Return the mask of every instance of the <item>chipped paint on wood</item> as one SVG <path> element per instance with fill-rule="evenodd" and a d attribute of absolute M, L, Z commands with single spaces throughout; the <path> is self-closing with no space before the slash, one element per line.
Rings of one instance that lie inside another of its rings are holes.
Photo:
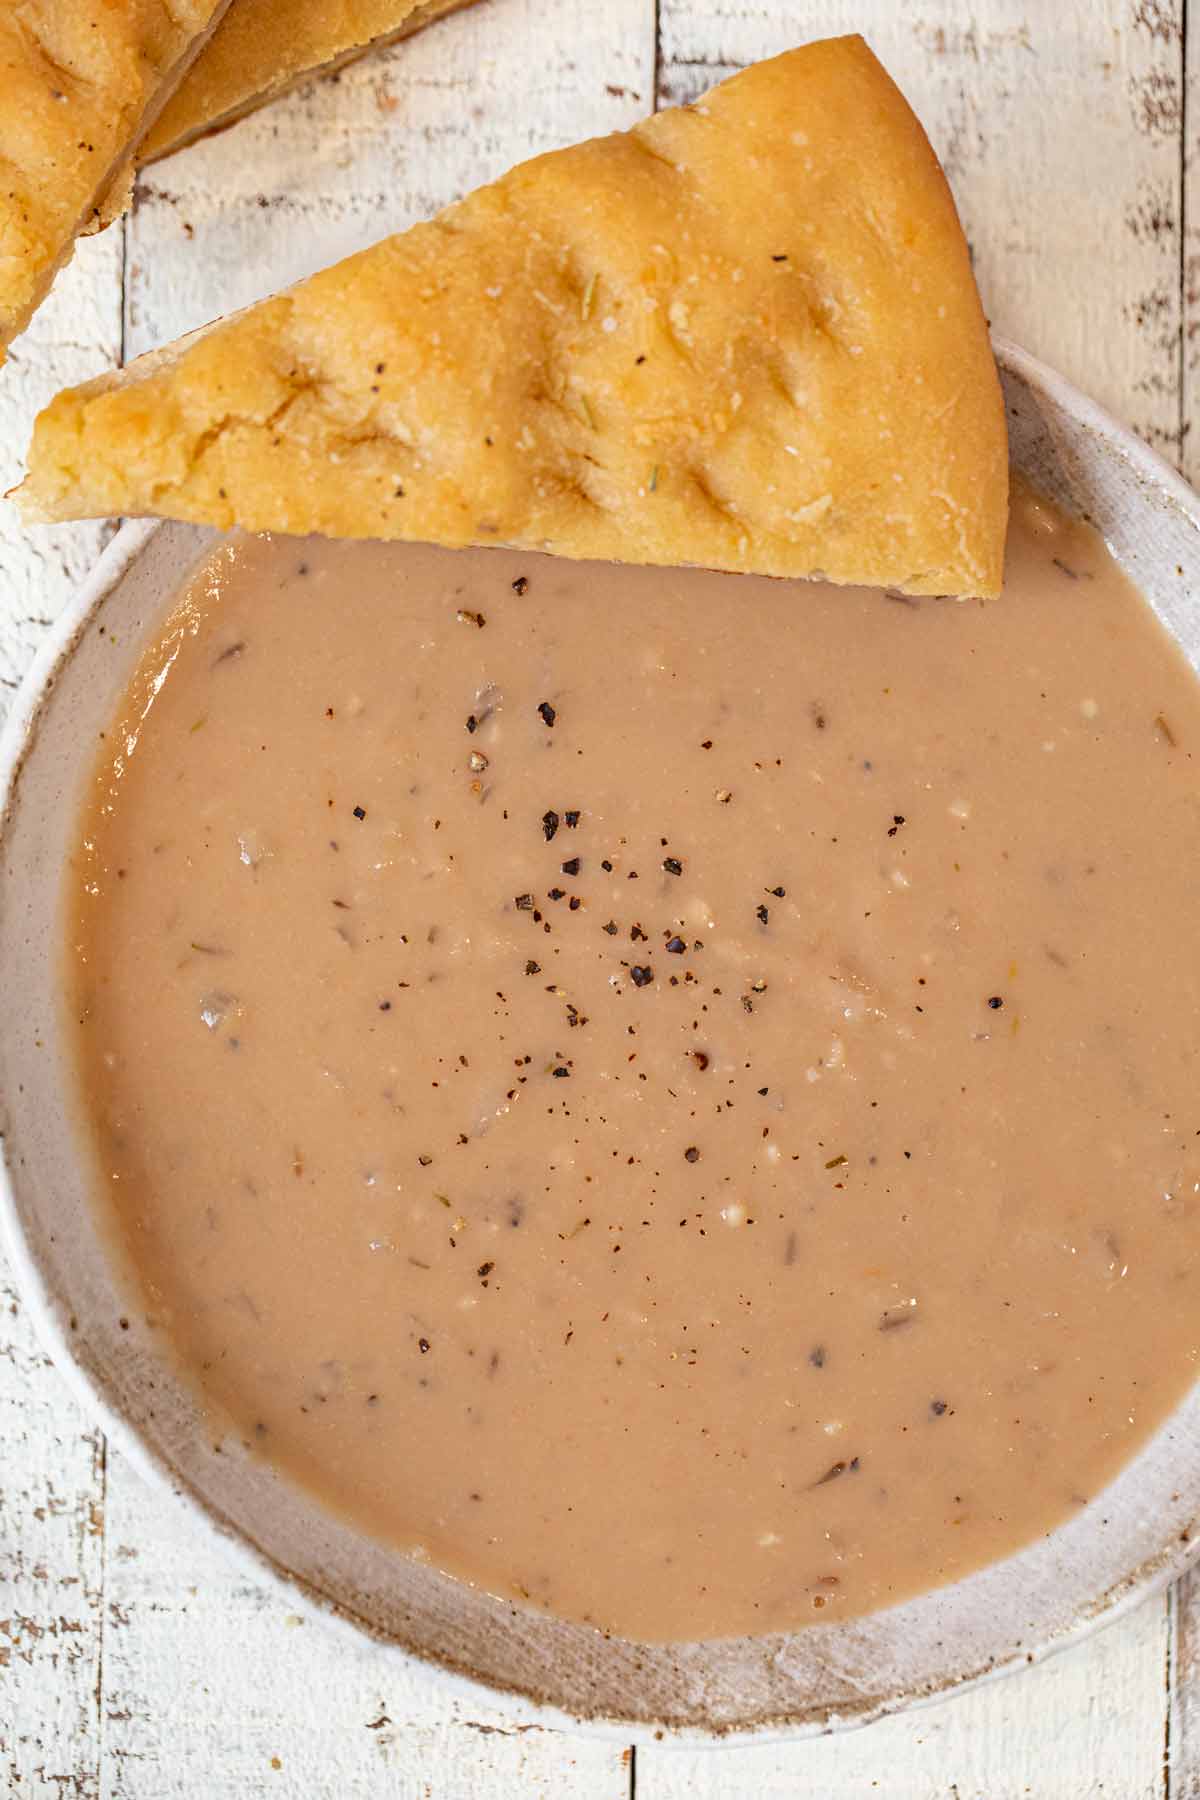
<path fill-rule="evenodd" d="M 653 0 L 555 0 L 486 0 L 394 50 L 311 85 L 267 112 L 150 170 L 127 224 L 124 331 L 127 354 L 135 354 L 425 215 L 529 154 L 635 121 L 653 89 Z M 383 1791 L 465 1800 L 502 1795 L 565 1800 L 616 1800 L 630 1789 L 620 1744 L 512 1726 L 501 1708 L 465 1711 L 423 1675 L 315 1627 L 250 1584 L 114 1455 L 108 1471 L 107 1559 L 104 1584 L 102 1800 L 187 1800 L 218 1793 L 309 1800 Z"/>
<path fill-rule="evenodd" d="M 16 341 L 0 374 L 0 495 L 20 477 L 24 451 L 35 414 L 59 388 L 114 366 L 120 356 L 120 286 L 123 244 L 120 227 L 84 240 L 27 333 Z M 91 566 L 112 528 L 101 524 L 53 527 L 35 534 L 20 531 L 12 504 L 0 499 L 0 720 L 51 619 Z"/>
<path fill-rule="evenodd" d="M 76 1409 L 39 1349 L 0 1256 L 0 1793 L 99 1800 L 101 1726 L 97 1693 L 101 1670 L 105 1479 L 103 1441 Z M 14 345 L 0 377 L 0 492 L 13 483 L 35 411 L 61 386 L 113 365 L 119 355 L 121 238 L 116 231 L 86 240 L 27 334 Z M 0 718 L 49 624 L 94 560 L 111 529 L 101 525 L 54 528 L 36 537 L 19 532 L 7 502 L 0 505 Z"/>
<path fill-rule="evenodd" d="M 97 1696 L 101 1675 L 105 1481 L 103 1440 L 70 1405 L 32 1334 L 14 1290 L 0 1265 L 0 1790 L 6 1794 L 61 1794 L 65 1800 L 99 1800 L 101 1733 Z"/>
<path fill-rule="evenodd" d="M 1200 100 L 1182 86 L 1181 0 L 749 0 L 660 0 L 657 51 L 652 0 L 484 0 L 420 38 L 327 80 L 147 173 L 126 226 L 88 241 L 0 378 L 0 480 L 11 485 L 34 410 L 58 387 L 239 305 L 439 206 L 522 156 L 636 119 L 652 102 L 684 101 L 746 62 L 826 32 L 863 29 L 922 113 L 954 183 L 993 318 L 1169 451 L 1200 458 L 1197 440 L 1180 432 L 1193 410 L 1200 356 L 1200 191 L 1182 191 L 1180 132 L 1200 151 Z M 1200 1576 L 1180 1586 L 1177 1626 L 1159 1601 L 1039 1670 L 840 1739 L 697 1755 L 652 1745 L 633 1758 L 619 1746 L 510 1725 L 501 1708 L 464 1713 L 422 1678 L 329 1635 L 254 1588 L 88 1432 L 12 1306 L 0 1272 L 0 1791 L 102 1800 L 162 1800 L 220 1793 L 304 1798 L 383 1791 L 453 1800 L 499 1795 L 577 1800 L 640 1800 L 924 1796 L 1200 1796 Z M 88 525 L 22 535 L 7 507 L 0 521 L 0 711 L 49 621 L 95 556 L 108 528 Z"/>
<path fill-rule="evenodd" d="M 1183 436 L 1181 465 L 1184 475 L 1195 485 L 1200 483 L 1200 427 L 1196 424 L 1200 409 L 1200 7 L 1193 5 L 1188 11 L 1185 44 L 1186 81 L 1184 98 L 1181 160 L 1184 168 L 1182 269 L 1181 276 L 1183 303 L 1181 365 Z M 1200 1794 L 1200 1773 L 1196 1791 Z"/>

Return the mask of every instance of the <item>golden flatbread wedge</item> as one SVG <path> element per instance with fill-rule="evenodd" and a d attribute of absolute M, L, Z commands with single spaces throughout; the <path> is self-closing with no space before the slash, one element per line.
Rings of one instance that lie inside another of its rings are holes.
<path fill-rule="evenodd" d="M 316 73 L 331 71 L 367 52 L 407 37 L 434 20 L 473 2 L 469 0 L 236 0 L 217 33 L 179 87 L 140 146 L 138 160 L 141 165 L 164 157 L 205 135 L 222 129 Z"/>
<path fill-rule="evenodd" d="M 0 8 L 0 353 L 24 329 L 80 235 L 109 222 L 127 203 L 131 153 L 225 11 L 226 0 L 120 0 L 16 0 Z"/>
<path fill-rule="evenodd" d="M 695 105 L 659 114 L 631 130 L 532 160 L 439 215 L 177 344 L 57 397 L 38 420 L 19 504 L 29 521 L 141 513 L 279 532 L 518 545 L 573 556 L 828 578 L 924 593 L 998 593 L 1007 509 L 1006 439 L 1000 389 L 963 236 L 944 177 L 913 113 L 860 38 L 842 38 L 796 50 L 734 76 Z"/>

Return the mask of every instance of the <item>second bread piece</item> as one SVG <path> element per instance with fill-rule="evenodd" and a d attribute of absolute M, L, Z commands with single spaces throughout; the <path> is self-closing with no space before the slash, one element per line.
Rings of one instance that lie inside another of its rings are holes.
<path fill-rule="evenodd" d="M 152 0 L 25 0 L 0 7 L 0 318 L 0 351 L 24 329 L 81 234 L 104 224 L 122 210 L 127 197 L 130 158 L 140 138 L 223 13 L 229 0 L 175 0 L 171 8 Z"/>
<path fill-rule="evenodd" d="M 831 578 L 926 593 L 994 594 L 999 590 L 1007 509 L 1006 441 L 1000 390 L 965 243 L 943 175 L 913 113 L 860 38 L 814 44 L 748 69 L 691 106 L 659 114 L 632 130 L 533 160 L 438 216 L 181 343 L 58 397 L 39 419 L 20 501 L 30 520 L 141 513 L 282 532 L 514 544 L 566 555 Z"/>
<path fill-rule="evenodd" d="M 137 158 L 143 164 L 166 156 L 207 134 L 221 129 L 284 93 L 310 75 L 335 69 L 369 50 L 409 36 L 439 17 L 471 4 L 473 0 L 238 0 L 147 136 Z"/>

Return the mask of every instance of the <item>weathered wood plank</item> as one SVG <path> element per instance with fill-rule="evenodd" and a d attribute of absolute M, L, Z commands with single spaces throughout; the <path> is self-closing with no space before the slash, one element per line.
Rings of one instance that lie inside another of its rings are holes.
<path fill-rule="evenodd" d="M 844 0 L 813 0 L 802 8 L 759 0 L 662 0 L 659 93 L 664 103 L 689 98 L 735 67 L 811 38 L 862 30 L 920 114 L 951 180 L 972 246 L 983 292 L 995 325 L 1069 376 L 1166 454 L 1178 457 L 1181 431 L 1179 371 L 1183 0 L 1063 0 L 1031 8 L 1025 0 L 929 0 L 917 7 Z"/>
<path fill-rule="evenodd" d="M 1184 55 L 1186 76 L 1181 123 L 1181 153 L 1183 165 L 1182 221 L 1183 225 L 1182 276 L 1181 414 L 1183 425 L 1181 470 L 1193 485 L 1200 485 L 1200 331 L 1200 8 L 1187 8 Z"/>
<path fill-rule="evenodd" d="M 1186 77 L 1181 123 L 1181 153 L 1183 168 L 1182 223 L 1182 329 L 1181 364 L 1182 472 L 1193 485 L 1200 485 L 1200 7 L 1187 8 L 1184 53 Z M 1178 1584 L 1173 1597 L 1174 1655 L 1171 1686 L 1169 1728 L 1170 1800 L 1200 1800 L 1200 1570 L 1195 1571 Z"/>
<path fill-rule="evenodd" d="M 105 1484 L 103 1440 L 76 1411 L 35 1340 L 0 1257 L 0 1792 L 31 1796 L 55 1795 L 90 1800 L 99 1793 L 100 1723 L 97 1705 Z M 31 418 L 59 386 L 113 365 L 120 351 L 121 232 L 86 242 L 28 333 L 16 343 L 0 376 L 0 492 L 16 480 Z M 0 502 L 0 718 L 50 621 L 94 560 L 109 528 L 98 525 L 57 529 L 32 536 L 19 532 L 9 503 Z"/>
<path fill-rule="evenodd" d="M 120 359 L 123 234 L 120 226 L 83 242 L 27 333 L 16 341 L 0 374 L 0 495 L 19 479 L 33 418 L 59 388 L 110 368 Z M 20 530 L 12 503 L 0 499 L 0 719 L 49 622 L 95 560 L 112 527 L 101 524 Z"/>
<path fill-rule="evenodd" d="M 759 0 L 661 0 L 658 96 L 662 105 L 688 99 L 735 68 L 814 37 L 862 30 L 919 112 L 952 182 L 993 322 L 1075 380 L 1169 456 L 1179 457 L 1182 439 L 1180 343 L 1182 0 L 1068 0 L 1032 11 L 1018 0 L 930 0 L 919 8 L 815 0 L 800 11 Z M 1133 1617 L 1074 1651 L 1018 1678 L 842 1740 L 751 1753 L 736 1764 L 700 1764 L 707 1794 L 855 1795 L 868 1791 L 900 1796 L 1118 1793 L 1131 1796 L 1163 1792 L 1171 1622 L 1166 1601 L 1152 1601 Z M 688 1762 L 653 1749 L 639 1756 L 638 1794 L 663 1800 L 688 1792 Z"/>
<path fill-rule="evenodd" d="M 1168 1684 L 1168 1718 L 1166 1738 L 1167 1794 L 1170 1800 L 1200 1800 L 1200 1572 L 1194 1571 L 1175 1585 L 1170 1598 L 1171 1662 Z"/>
<path fill-rule="evenodd" d="M 457 15 L 403 46 L 309 87 L 230 132 L 149 170 L 130 222 L 125 336 L 130 355 L 259 296 L 436 209 L 526 155 L 630 122 L 648 107 L 653 88 L 654 0 L 574 0 L 548 8 L 537 0 L 500 0 Z M 630 1768 L 620 1745 L 512 1727 L 499 1709 L 468 1717 L 424 1677 L 293 1616 L 229 1569 L 115 1458 L 110 1474 L 103 1800 L 165 1800 L 219 1789 L 244 1797 L 293 1794 L 307 1800 L 376 1791 L 462 1800 L 478 1795 L 552 1795 L 554 1800 L 615 1800 L 629 1792 Z"/>

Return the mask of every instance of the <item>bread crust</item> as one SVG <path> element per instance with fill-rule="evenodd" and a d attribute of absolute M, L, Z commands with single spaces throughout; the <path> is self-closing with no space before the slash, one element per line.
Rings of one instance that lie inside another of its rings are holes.
<path fill-rule="evenodd" d="M 1001 584 L 1008 462 L 1001 394 L 965 242 L 944 177 L 915 116 L 860 37 L 811 44 L 744 71 L 692 106 L 658 114 L 629 131 L 536 158 L 439 215 L 124 370 L 59 395 L 39 418 L 19 502 L 27 520 L 146 513 L 261 531 L 510 544 L 572 556 L 709 567 L 894 587 L 909 593 L 996 594 Z"/>
<path fill-rule="evenodd" d="M 117 6 L 98 0 L 20 0 L 0 9 L 0 353 L 24 329 L 80 235 L 107 224 L 127 203 L 131 152 L 217 24 L 229 0 L 124 0 Z"/>
<path fill-rule="evenodd" d="M 151 163 L 226 127 L 285 93 L 313 74 L 332 72 L 368 52 L 406 38 L 442 16 L 472 4 L 474 0 L 238 0 L 142 142 L 138 164 Z"/>

